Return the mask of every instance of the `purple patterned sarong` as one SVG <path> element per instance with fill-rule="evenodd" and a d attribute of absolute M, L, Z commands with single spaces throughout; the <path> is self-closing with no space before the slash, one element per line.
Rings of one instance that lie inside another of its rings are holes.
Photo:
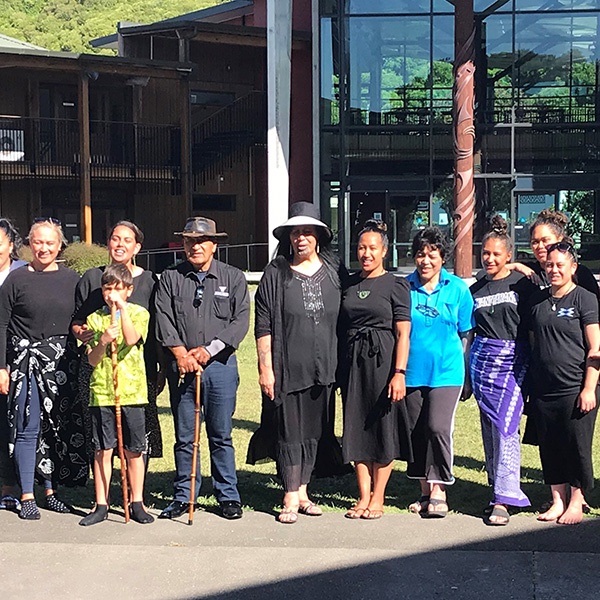
<path fill-rule="evenodd" d="M 494 494 L 492 504 L 503 504 L 522 507 L 531 505 L 529 500 L 520 488 L 520 453 L 519 424 L 523 409 L 523 398 L 521 388 L 528 365 L 528 345 L 523 342 L 476 337 L 471 349 L 470 362 L 470 370 L 473 392 L 481 411 L 482 435 L 489 483 L 493 486 Z"/>
<path fill-rule="evenodd" d="M 477 336 L 472 344 L 470 358 L 470 370 L 473 392 L 481 410 L 487 415 L 501 433 L 505 436 L 511 435 L 518 430 L 523 409 L 523 399 L 521 387 L 528 367 L 529 355 L 527 342 L 491 339 Z"/>

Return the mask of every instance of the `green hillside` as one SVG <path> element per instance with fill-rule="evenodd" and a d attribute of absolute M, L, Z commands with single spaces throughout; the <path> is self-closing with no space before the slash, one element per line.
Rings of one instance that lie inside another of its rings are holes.
<path fill-rule="evenodd" d="M 89 40 L 97 37 L 114 33 L 118 21 L 148 23 L 223 3 L 224 0 L 2 0 L 1 5 L 3 10 L 0 14 L 0 33 L 53 50 L 80 52 L 97 52 L 88 45 Z"/>

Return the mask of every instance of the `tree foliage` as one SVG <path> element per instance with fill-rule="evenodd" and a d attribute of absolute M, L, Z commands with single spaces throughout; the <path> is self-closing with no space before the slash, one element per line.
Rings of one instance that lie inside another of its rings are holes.
<path fill-rule="evenodd" d="M 221 4 L 226 0 L 174 0 L 167 2 L 160 0 L 3 0 L 3 10 L 0 14 L 0 33 L 52 50 L 92 53 L 103 52 L 88 45 L 91 39 L 115 33 L 118 21 L 127 21 L 139 23 L 148 23 Z"/>

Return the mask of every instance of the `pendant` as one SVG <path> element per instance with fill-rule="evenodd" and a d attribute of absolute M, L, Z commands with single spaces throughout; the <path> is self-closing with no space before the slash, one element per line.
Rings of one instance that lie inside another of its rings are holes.
<path fill-rule="evenodd" d="M 492 305 L 489 309 L 489 314 L 493 314 L 494 312 L 494 306 Z"/>
<path fill-rule="evenodd" d="M 357 290 L 357 294 L 360 300 L 361 299 L 366 299 L 370 294 L 370 290 Z"/>
<path fill-rule="evenodd" d="M 556 311 L 556 304 L 552 304 L 552 311 Z"/>

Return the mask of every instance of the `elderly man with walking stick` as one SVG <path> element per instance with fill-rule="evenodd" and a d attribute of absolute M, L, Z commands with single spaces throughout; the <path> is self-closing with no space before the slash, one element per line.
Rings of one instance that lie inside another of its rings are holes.
<path fill-rule="evenodd" d="M 200 490 L 200 477 L 193 468 L 196 427 L 196 391 L 200 381 L 197 373 L 201 373 L 201 416 L 205 422 L 209 445 L 213 486 L 221 516 L 227 519 L 241 519 L 242 511 L 237 484 L 234 449 L 231 434 L 239 378 L 235 351 L 245 336 L 249 326 L 250 303 L 246 279 L 240 270 L 220 262 L 214 258 L 218 243 L 228 235 L 217 231 L 215 221 L 201 217 L 188 218 L 182 233 L 186 261 L 163 272 L 156 294 L 157 339 L 171 352 L 173 358 L 167 373 L 176 439 L 174 447 L 176 469 L 173 500 L 162 512 L 158 518 L 173 519 L 188 513 Z M 194 474 L 194 487 L 192 491 L 192 470 Z"/>

